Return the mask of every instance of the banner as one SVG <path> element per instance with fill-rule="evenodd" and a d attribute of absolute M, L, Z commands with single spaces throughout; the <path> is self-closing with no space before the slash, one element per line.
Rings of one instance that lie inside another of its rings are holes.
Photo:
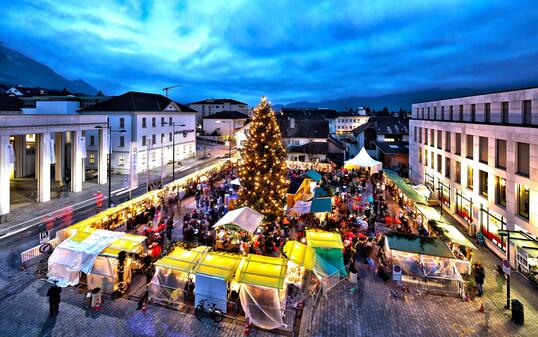
<path fill-rule="evenodd" d="M 9 143 L 7 145 L 7 155 L 8 163 L 10 164 L 14 164 L 16 158 L 13 146 L 13 144 Z"/>
<path fill-rule="evenodd" d="M 130 155 L 131 153 L 130 164 L 130 177 L 129 181 L 130 181 L 129 185 L 130 189 L 136 189 L 138 186 L 138 177 L 137 160 L 138 154 L 137 147 L 135 142 L 131 142 L 131 150 Z"/>
<path fill-rule="evenodd" d="M 51 164 L 55 164 L 55 141 L 54 139 L 50 139 L 49 142 L 49 156 L 50 162 Z"/>
<path fill-rule="evenodd" d="M 86 137 L 82 136 L 80 136 L 79 139 L 79 146 L 81 149 L 82 157 L 84 160 L 87 156 L 86 151 Z"/>

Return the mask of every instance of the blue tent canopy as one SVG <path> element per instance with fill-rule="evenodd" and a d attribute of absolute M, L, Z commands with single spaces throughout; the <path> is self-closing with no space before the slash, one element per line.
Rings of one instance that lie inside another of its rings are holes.
<path fill-rule="evenodd" d="M 310 212 L 315 213 L 331 212 L 332 210 L 332 198 L 316 198 L 312 200 L 310 211 Z"/>
<path fill-rule="evenodd" d="M 319 173 L 314 170 L 310 170 L 308 171 L 302 175 L 302 176 L 310 179 L 316 182 L 320 181 L 322 178 L 322 177 Z"/>

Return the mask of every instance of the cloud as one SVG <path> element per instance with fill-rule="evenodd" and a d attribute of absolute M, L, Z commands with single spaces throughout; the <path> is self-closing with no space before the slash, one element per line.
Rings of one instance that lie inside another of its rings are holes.
<path fill-rule="evenodd" d="M 279 1 L 232 0 L 222 1 L 203 0 L 191 1 L 76 1 L 70 0 L 18 1 L 0 0 L 4 16 L 0 23 L 0 40 L 33 58 L 48 65 L 67 78 L 82 78 L 107 93 L 118 94 L 128 90 L 160 91 L 163 86 L 183 83 L 174 93 L 179 100 L 188 101 L 209 97 L 233 97 L 255 103 L 261 95 L 268 95 L 273 102 L 284 102 L 382 94 L 432 87 L 482 87 L 528 81 L 538 76 L 538 69 L 534 66 L 538 52 L 538 36 L 535 32 L 538 10 L 531 1 L 467 1 L 459 0 L 429 1 Z"/>

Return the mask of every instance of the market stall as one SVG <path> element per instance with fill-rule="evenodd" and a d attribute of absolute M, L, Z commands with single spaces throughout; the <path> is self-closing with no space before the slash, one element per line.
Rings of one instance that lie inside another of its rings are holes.
<path fill-rule="evenodd" d="M 368 153 L 364 147 L 363 147 L 359 153 L 353 158 L 344 162 L 344 168 L 350 170 L 354 169 L 356 170 L 363 169 L 367 169 L 370 175 L 381 171 L 382 167 L 382 163 L 378 161 L 373 159 Z"/>
<path fill-rule="evenodd" d="M 207 300 L 208 304 L 215 303 L 217 308 L 224 313 L 228 313 L 228 306 L 227 304 L 229 292 L 229 282 L 235 274 L 237 268 L 241 260 L 241 256 L 239 255 L 216 252 L 211 252 L 204 255 L 197 264 L 193 272 L 195 275 L 195 305 L 202 300 Z"/>
<path fill-rule="evenodd" d="M 239 251 L 241 243 L 249 240 L 252 234 L 262 223 L 264 216 L 260 213 L 249 207 L 243 207 L 228 212 L 212 226 L 216 231 L 215 249 L 230 251 Z"/>
<path fill-rule="evenodd" d="M 287 260 L 284 258 L 280 258 L 249 254 L 247 257 L 243 258 L 238 268 L 236 275 L 236 281 L 241 284 L 239 294 L 241 305 L 246 316 L 250 322 L 263 329 L 272 329 L 284 327 L 284 322 L 281 309 L 285 308 L 285 297 L 286 293 L 284 289 L 287 269 Z"/>
<path fill-rule="evenodd" d="M 344 265 L 342 248 L 344 248 L 340 234 L 314 229 L 306 231 L 307 246 L 313 248 L 316 254 L 314 272 L 321 278 L 328 278 L 330 285 L 338 281 L 341 277 L 345 277 L 347 273 Z"/>
<path fill-rule="evenodd" d="M 401 267 L 402 271 L 402 278 L 404 282 L 414 283 L 418 286 L 424 287 L 429 291 L 451 294 L 455 294 L 463 297 L 464 293 L 464 285 L 463 280 L 455 265 L 455 257 L 445 242 L 437 238 L 430 237 L 426 238 L 405 234 L 392 233 L 385 235 L 385 255 L 392 266 L 397 265 Z"/>
<path fill-rule="evenodd" d="M 193 272 L 197 264 L 208 250 L 208 247 L 201 246 L 194 249 L 190 250 L 181 247 L 177 247 L 168 255 L 160 259 L 154 263 L 155 269 L 155 273 L 151 281 L 148 286 L 149 298 L 153 302 L 176 306 L 189 300 L 192 296 L 191 292 L 194 285 L 194 276 Z"/>
<path fill-rule="evenodd" d="M 475 245 L 463 234 L 454 226 L 446 223 L 440 222 L 436 222 L 436 227 L 443 231 L 444 236 L 450 241 L 449 247 L 453 253 L 456 258 L 454 262 L 460 274 L 464 275 L 468 275 L 471 273 L 472 255 L 472 251 L 477 249 Z"/>

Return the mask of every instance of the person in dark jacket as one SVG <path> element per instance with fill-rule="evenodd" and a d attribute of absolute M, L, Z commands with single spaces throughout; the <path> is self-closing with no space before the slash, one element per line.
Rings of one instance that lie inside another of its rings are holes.
<path fill-rule="evenodd" d="M 483 286 L 485 278 L 485 273 L 484 269 L 481 265 L 479 261 L 475 264 L 474 277 L 475 281 L 477 285 L 478 292 L 478 296 L 481 297 L 483 294 Z"/>
<path fill-rule="evenodd" d="M 56 317 L 59 311 L 59 304 L 61 300 L 60 293 L 61 295 L 61 288 L 56 285 L 58 284 L 54 283 L 54 285 L 49 288 L 47 292 L 47 296 L 49 297 L 49 311 L 50 317 Z"/>

